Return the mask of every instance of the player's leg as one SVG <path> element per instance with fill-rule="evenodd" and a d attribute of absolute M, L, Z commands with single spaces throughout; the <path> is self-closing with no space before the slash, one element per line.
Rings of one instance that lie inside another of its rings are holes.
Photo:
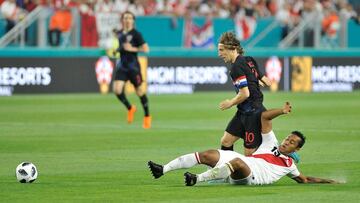
<path fill-rule="evenodd" d="M 231 160 L 228 165 L 231 172 L 231 175 L 230 175 L 233 180 L 240 180 L 249 177 L 250 173 L 251 175 L 251 170 L 247 164 L 240 158 L 236 158 L 232 160 Z"/>
<path fill-rule="evenodd" d="M 150 115 L 149 108 L 149 102 L 146 94 L 142 88 L 141 89 L 141 85 L 143 81 L 142 76 L 139 69 L 133 69 L 130 73 L 130 80 L 133 85 L 134 85 L 136 92 L 137 95 L 140 99 L 141 103 L 143 107 L 144 113 L 143 128 L 147 129 L 151 128 L 151 121 L 152 119 Z"/>
<path fill-rule="evenodd" d="M 224 150 L 229 150 L 233 151 L 234 150 L 233 147 L 235 146 L 233 146 L 235 142 L 240 138 L 231 134 L 226 131 L 225 130 L 223 137 L 221 139 L 221 149 Z"/>
<path fill-rule="evenodd" d="M 174 170 L 181 169 L 185 169 L 190 168 L 196 165 L 203 164 L 208 166 L 213 167 L 218 163 L 220 156 L 218 150 L 206 150 L 208 151 L 201 152 L 197 152 L 180 156 L 166 164 L 162 166 L 162 165 L 155 163 L 151 161 L 148 162 L 148 165 L 154 177 L 157 178 L 161 177 L 164 174 Z"/>
<path fill-rule="evenodd" d="M 224 150 L 229 150 L 233 151 L 233 146 L 235 142 L 239 139 L 243 131 L 243 127 L 240 120 L 240 114 L 237 112 L 228 124 L 228 125 L 221 140 L 221 149 Z"/>
<path fill-rule="evenodd" d="M 125 83 L 127 79 L 127 73 L 120 68 L 118 68 L 115 75 L 115 79 L 113 83 L 113 90 L 120 102 L 124 104 L 128 111 L 127 118 L 128 123 L 132 123 L 134 118 L 134 114 L 136 111 L 136 107 L 133 105 L 131 105 L 126 96 L 124 91 Z"/>
<path fill-rule="evenodd" d="M 262 143 L 261 126 L 261 112 L 263 112 L 259 109 L 253 113 L 245 115 L 241 118 L 243 125 L 245 129 L 244 144 L 244 155 L 247 156 L 252 155 Z"/>
<path fill-rule="evenodd" d="M 217 151 L 221 153 L 219 153 L 219 160 L 215 167 L 206 171 L 203 173 L 197 175 L 186 172 L 184 175 L 186 185 L 189 186 L 195 185 L 197 182 L 201 182 L 228 178 L 230 175 L 235 180 L 246 178 L 250 175 L 251 171 L 247 164 L 241 159 L 246 157 L 242 155 L 235 152 L 229 151 Z"/>
<path fill-rule="evenodd" d="M 137 88 L 136 91 L 138 96 L 139 96 L 141 103 L 143 107 L 144 113 L 143 128 L 147 129 L 151 128 L 152 117 L 150 116 L 149 107 L 149 103 L 147 95 L 139 88 Z"/>
<path fill-rule="evenodd" d="M 261 119 L 262 133 L 264 134 L 269 133 L 272 129 L 272 119 L 284 114 L 288 114 L 291 113 L 292 109 L 290 102 L 285 102 L 284 106 L 281 108 L 276 109 L 272 109 L 262 112 Z M 297 163 L 301 162 L 300 161 L 300 155 L 296 152 L 294 152 L 288 155 Z"/>
<path fill-rule="evenodd" d="M 284 114 L 288 114 L 291 113 L 292 107 L 290 103 L 286 101 L 283 107 L 284 108 L 273 109 L 267 110 L 263 112 L 262 111 L 261 118 L 262 133 L 266 134 L 270 132 L 272 129 L 272 119 Z"/>
<path fill-rule="evenodd" d="M 113 84 L 113 90 L 115 94 L 121 103 L 123 103 L 128 110 L 131 108 L 131 105 L 127 99 L 125 93 L 124 94 L 124 89 L 125 81 L 119 80 L 115 80 Z"/>

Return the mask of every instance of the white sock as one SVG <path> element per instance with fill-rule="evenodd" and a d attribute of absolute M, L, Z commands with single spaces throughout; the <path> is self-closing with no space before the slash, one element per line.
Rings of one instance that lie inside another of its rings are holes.
<path fill-rule="evenodd" d="M 202 182 L 211 180 L 220 179 L 224 179 L 231 175 L 231 170 L 228 164 L 230 163 L 227 163 L 223 164 L 219 165 L 221 166 L 215 167 L 203 173 L 197 175 L 197 180 L 198 182 Z"/>
<path fill-rule="evenodd" d="M 200 160 L 198 152 L 194 153 L 193 153 L 181 156 L 171 161 L 163 167 L 163 172 L 164 174 L 170 171 L 178 169 L 190 168 L 196 165 L 200 164 Z"/>

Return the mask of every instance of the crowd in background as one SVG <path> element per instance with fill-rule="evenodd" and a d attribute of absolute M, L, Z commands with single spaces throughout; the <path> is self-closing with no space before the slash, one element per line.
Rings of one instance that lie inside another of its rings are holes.
<path fill-rule="evenodd" d="M 353 0 L 0 0 L 0 7 L 2 16 L 7 20 L 6 31 L 8 31 L 28 13 L 35 9 L 37 5 L 43 5 L 53 9 L 54 13 L 50 23 L 50 30 L 53 30 L 52 35 L 49 34 L 50 39 L 54 32 L 56 37 L 59 33 L 67 33 L 71 28 L 72 24 L 71 9 L 77 9 L 80 13 L 82 17 L 88 19 L 81 29 L 87 29 L 94 30 L 95 22 L 95 13 L 108 12 L 123 13 L 126 9 L 132 12 L 137 16 L 165 15 L 176 16 L 208 16 L 222 18 L 233 18 L 237 15 L 247 16 L 251 16 L 255 18 L 274 17 L 281 23 L 283 30 L 282 34 L 284 38 L 294 26 L 295 27 L 301 20 L 312 16 L 311 13 L 318 13 L 322 21 L 322 31 L 324 35 L 334 36 L 339 28 L 340 18 L 351 18 L 358 19 L 358 14 L 360 11 L 360 2 Z M 57 40 L 52 40 L 50 44 L 59 45 Z M 97 46 L 92 43 L 85 46 Z"/>
<path fill-rule="evenodd" d="M 337 13 L 347 11 L 349 16 L 356 15 L 356 11 L 359 9 L 360 3 L 354 0 L 0 0 L 0 6 L 5 2 L 5 6 L 11 5 L 16 6 L 18 10 L 23 10 L 30 13 L 37 5 L 45 5 L 56 9 L 64 6 L 70 8 L 74 8 L 88 7 L 96 12 L 117 12 L 121 13 L 128 10 L 138 16 L 149 15 L 168 15 L 183 16 L 189 14 L 193 16 L 205 16 L 210 15 L 214 17 L 227 18 L 233 17 L 242 10 L 246 11 L 248 15 L 253 15 L 257 17 L 263 17 L 276 16 L 280 13 L 285 13 L 289 12 L 289 15 L 301 15 L 301 12 L 315 9 L 321 12 L 331 8 L 337 11 Z M 3 14 L 5 9 L 1 9 Z M 356 10 L 353 7 L 355 4 Z"/>

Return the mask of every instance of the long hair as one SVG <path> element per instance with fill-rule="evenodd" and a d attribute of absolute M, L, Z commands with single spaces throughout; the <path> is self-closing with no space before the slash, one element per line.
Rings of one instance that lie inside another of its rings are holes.
<path fill-rule="evenodd" d="M 135 17 L 136 18 L 134 13 L 133 13 L 130 11 L 126 11 L 122 13 L 121 16 L 121 20 L 123 20 L 123 19 L 126 14 L 130 14 L 133 18 L 134 22 L 135 21 Z"/>
<path fill-rule="evenodd" d="M 244 53 L 244 49 L 241 46 L 240 42 L 236 37 L 236 35 L 232 32 L 226 32 L 222 34 L 219 40 L 219 43 L 223 44 L 225 48 L 231 50 L 235 50 L 241 55 L 245 54 Z"/>

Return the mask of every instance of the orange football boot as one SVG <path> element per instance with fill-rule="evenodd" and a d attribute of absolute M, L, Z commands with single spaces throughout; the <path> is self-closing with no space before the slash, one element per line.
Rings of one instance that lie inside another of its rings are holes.
<path fill-rule="evenodd" d="M 143 127 L 144 129 L 148 129 L 151 128 L 152 117 L 150 116 L 145 116 L 143 122 Z"/>
<path fill-rule="evenodd" d="M 128 111 L 127 117 L 127 121 L 129 124 L 133 122 L 134 118 L 134 115 L 136 111 L 137 110 L 135 105 L 132 105 L 130 109 Z"/>

